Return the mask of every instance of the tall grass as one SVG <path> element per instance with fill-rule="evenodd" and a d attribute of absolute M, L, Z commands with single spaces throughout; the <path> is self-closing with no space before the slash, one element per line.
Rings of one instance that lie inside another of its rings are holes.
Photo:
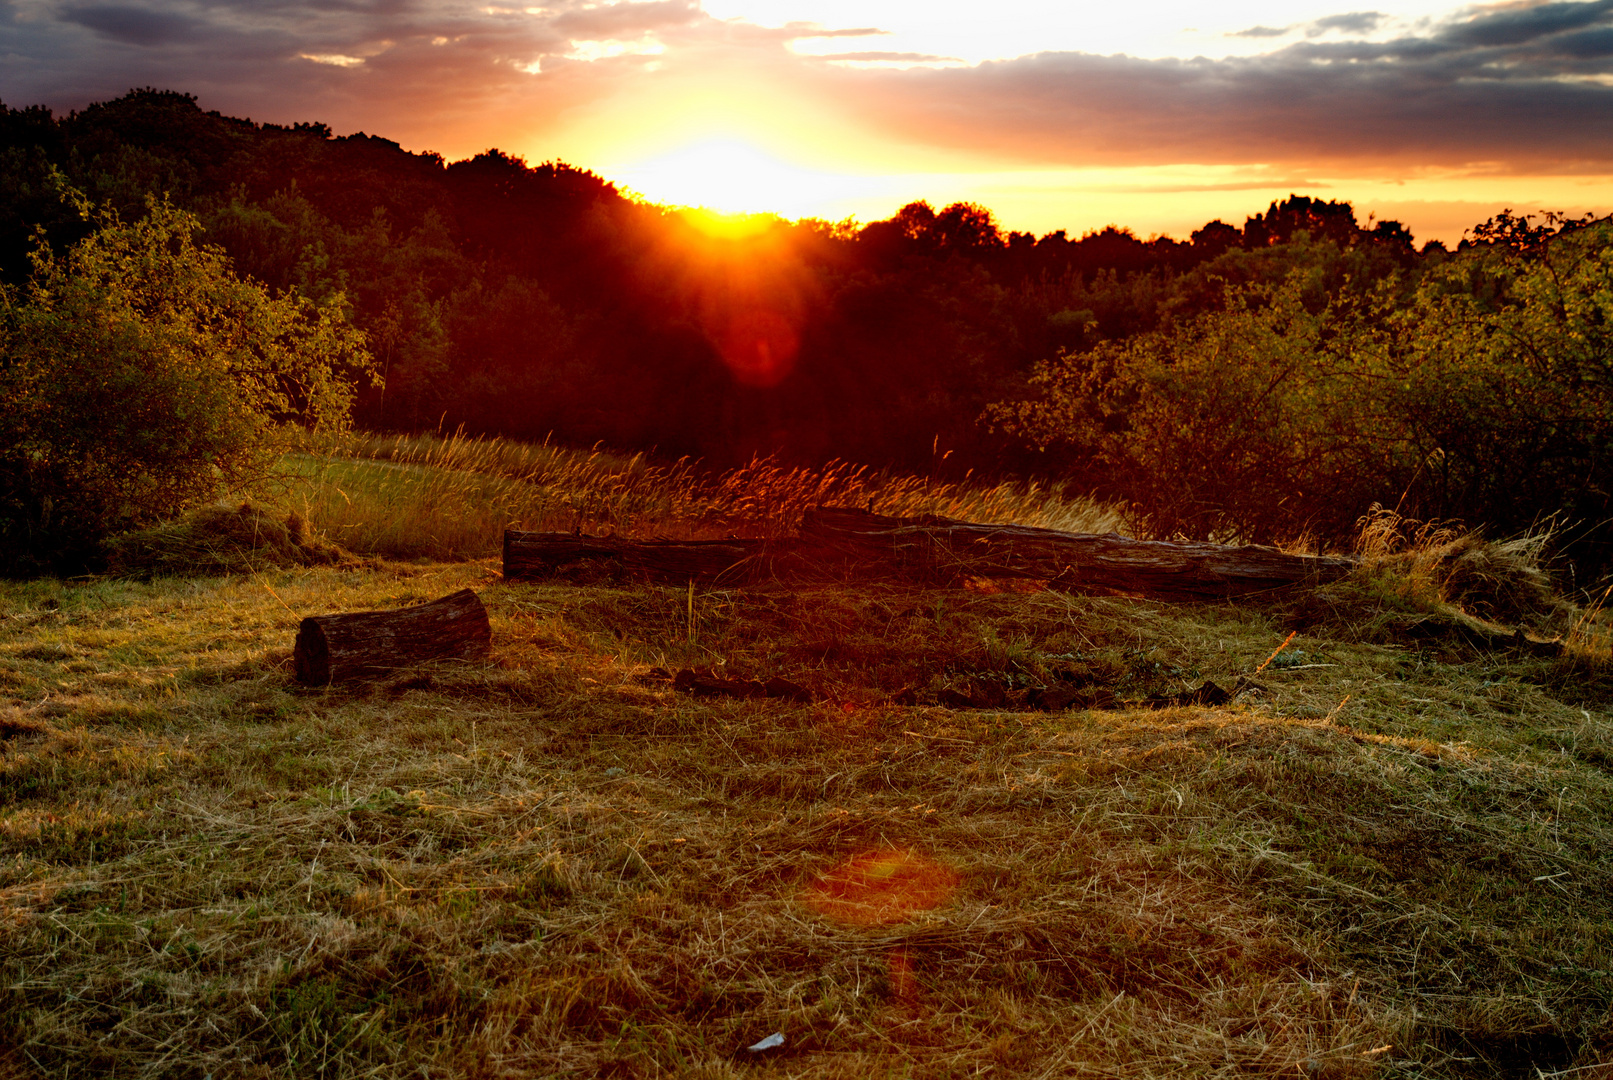
<path fill-rule="evenodd" d="M 836 461 L 819 468 L 788 467 L 766 458 L 723 472 L 707 471 L 688 458 L 659 462 L 640 453 L 628 456 L 456 434 L 399 436 L 354 435 L 313 445 L 287 458 L 272 499 L 302 514 L 316 530 L 355 552 L 406 558 L 467 559 L 496 555 L 505 527 L 551 531 L 615 532 L 686 539 L 729 535 L 778 536 L 797 530 L 804 510 L 821 505 L 853 505 L 892 515 L 934 514 L 983 522 L 1040 526 L 1084 533 L 1117 530 L 1120 514 L 1059 486 L 1030 482 L 951 483 Z"/>

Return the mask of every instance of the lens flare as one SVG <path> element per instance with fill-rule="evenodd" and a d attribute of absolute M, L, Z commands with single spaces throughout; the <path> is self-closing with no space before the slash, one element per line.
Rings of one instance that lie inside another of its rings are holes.
<path fill-rule="evenodd" d="M 755 308 L 733 314 L 718 344 L 723 359 L 738 383 L 759 388 L 769 388 L 777 385 L 793 370 L 799 345 L 799 336 L 789 320 L 774 310 Z"/>
<path fill-rule="evenodd" d="M 883 849 L 853 856 L 825 875 L 806 891 L 803 901 L 809 908 L 836 921 L 861 926 L 887 925 L 904 921 L 947 902 L 961 880 L 955 871 L 921 855 L 901 849 Z"/>

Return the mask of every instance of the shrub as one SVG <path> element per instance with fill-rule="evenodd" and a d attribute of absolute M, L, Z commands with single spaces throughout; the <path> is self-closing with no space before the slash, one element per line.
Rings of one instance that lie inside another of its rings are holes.
<path fill-rule="evenodd" d="M 1168 329 L 1109 343 L 1041 365 L 1033 380 L 1040 393 L 1030 401 L 993 407 L 994 422 L 1043 446 L 1071 445 L 1088 458 L 1087 473 L 1101 478 L 1100 495 L 1127 504 L 1135 526 L 1156 536 L 1274 541 L 1306 535 L 1345 537 L 1404 456 L 1399 433 L 1372 421 L 1371 371 L 1360 363 L 1370 336 L 1364 323 L 1335 308 L 1313 313 L 1305 306 L 1306 279 L 1297 273 L 1276 289 L 1256 286 L 1230 291 L 1225 310 L 1205 314 Z"/>
<path fill-rule="evenodd" d="M 103 539 L 208 501 L 259 478 L 277 460 L 294 428 L 345 426 L 356 378 L 371 368 L 361 334 L 349 327 L 335 302 L 318 307 L 293 292 L 274 297 L 259 284 L 236 277 L 222 251 L 195 242 L 196 220 L 164 199 L 149 199 L 145 219 L 127 223 L 111 210 L 97 210 L 69 189 L 67 196 L 94 226 L 94 233 L 59 255 L 41 243 L 25 291 L 0 293 L 0 570 L 12 574 L 77 570 L 98 560 Z"/>
<path fill-rule="evenodd" d="M 1613 244 L 1613 220 L 1575 222 L 1546 233 L 1504 216 L 1480 231 L 1481 243 L 1434 267 L 1412 291 L 1390 278 L 1369 289 L 1340 293 L 1318 310 L 1301 268 L 1279 286 L 1228 288 L 1225 307 L 1158 331 L 1040 364 L 1030 400 L 993 406 L 992 421 L 1044 447 L 1062 445 L 1101 480 L 1096 494 L 1129 504 L 1137 523 L 1156 534 L 1264 541 L 1310 536 L 1345 543 L 1357 518 L 1376 502 L 1421 519 L 1459 520 L 1497 536 L 1533 531 L 1547 518 L 1590 523 L 1578 533 L 1576 555 L 1587 569 L 1613 563 L 1608 524 L 1613 513 Z"/>

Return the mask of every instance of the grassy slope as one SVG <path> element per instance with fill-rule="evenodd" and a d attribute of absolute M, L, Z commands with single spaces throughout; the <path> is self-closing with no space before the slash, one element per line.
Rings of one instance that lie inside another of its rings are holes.
<path fill-rule="evenodd" d="M 895 690 L 1030 681 L 1055 668 L 1114 685 L 1125 699 L 1254 671 L 1288 633 L 1279 613 L 1248 607 L 1175 607 L 1118 599 L 857 587 L 696 593 L 656 587 L 504 586 L 491 563 L 278 571 L 217 579 L 0 584 L 0 1074 L 67 1076 L 743 1075 L 748 1076 L 1376 1076 L 1607 1075 L 1613 990 L 1613 725 L 1604 688 L 1549 660 L 1365 641 L 1348 623 L 1313 627 L 1229 707 L 1049 714 L 890 705 Z M 494 661 L 424 668 L 372 686 L 305 691 L 290 681 L 289 651 L 299 615 L 413 603 L 470 584 L 493 614 Z M 821 695 L 816 704 L 703 700 L 676 694 L 651 668 L 721 662 L 738 675 L 791 677 Z M 898 897 L 905 885 L 917 910 L 884 921 L 857 897 Z M 786 1044 L 764 1056 L 735 1051 L 777 1030 Z"/>

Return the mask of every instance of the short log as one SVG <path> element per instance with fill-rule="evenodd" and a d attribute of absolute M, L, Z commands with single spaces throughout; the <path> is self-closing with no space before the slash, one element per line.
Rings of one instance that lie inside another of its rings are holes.
<path fill-rule="evenodd" d="M 305 618 L 299 626 L 294 649 L 296 681 L 311 686 L 322 686 L 380 674 L 423 661 L 447 658 L 477 659 L 489 654 L 491 641 L 490 624 L 485 607 L 473 589 L 465 589 L 427 603 L 396 610 L 339 614 Z"/>

